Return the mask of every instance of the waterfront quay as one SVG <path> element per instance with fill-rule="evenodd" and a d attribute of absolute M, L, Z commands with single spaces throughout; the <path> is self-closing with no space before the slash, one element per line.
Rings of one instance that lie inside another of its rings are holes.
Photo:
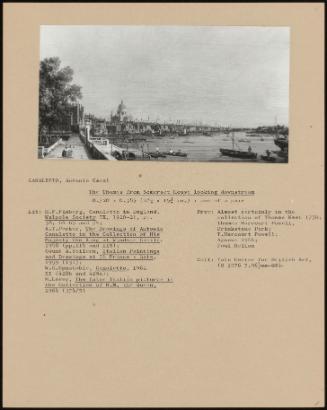
<path fill-rule="evenodd" d="M 81 160 L 92 159 L 92 157 L 87 149 L 85 145 L 80 138 L 78 133 L 73 133 L 67 140 L 59 139 L 54 148 L 50 150 L 50 152 L 43 158 L 52 159 L 70 159 Z M 71 148 L 72 155 L 69 157 L 63 155 L 64 150 Z"/>
<path fill-rule="evenodd" d="M 115 161 L 120 160 L 182 161 L 211 162 L 288 162 L 288 137 L 277 138 L 273 131 L 273 127 L 258 127 L 254 129 L 237 129 L 199 125 L 169 124 L 154 122 L 135 121 L 127 113 L 125 105 L 121 102 L 118 106 L 116 113 L 111 115 L 109 120 L 101 119 L 89 114 L 84 114 L 84 108 L 79 104 L 73 107 L 71 117 L 67 121 L 68 127 L 39 137 L 39 158 L 52 159 L 94 159 Z M 232 150 L 237 155 L 224 155 L 225 151 L 229 154 Z M 282 134 L 285 130 L 280 126 L 279 130 Z M 253 151 L 254 155 L 246 154 Z"/>
<path fill-rule="evenodd" d="M 100 137 L 87 137 L 88 131 L 81 129 L 79 133 L 72 133 L 70 137 L 65 139 L 60 138 L 54 145 L 52 149 L 49 146 L 49 152 L 43 156 L 44 159 L 83 160 L 87 159 L 116 161 L 117 160 L 165 161 L 224 162 L 240 162 L 240 159 L 221 156 L 220 152 L 220 148 L 229 148 L 231 144 L 230 138 L 221 132 L 213 133 L 209 136 L 201 134 L 194 134 L 182 136 L 176 135 L 168 135 L 160 137 L 154 136 L 148 136 L 144 138 L 126 136 L 108 135 Z M 275 162 L 287 162 L 287 158 L 280 156 L 283 152 L 276 146 L 274 136 L 266 134 L 264 138 L 252 137 L 248 137 L 249 142 L 239 142 L 240 147 L 246 150 L 250 144 L 253 150 L 258 153 L 258 158 L 256 162 L 262 162 L 259 156 L 269 150 L 276 158 Z M 172 155 L 164 155 L 156 157 L 156 152 L 169 154 L 170 151 L 186 153 L 184 157 Z M 235 132 L 237 140 L 243 140 L 245 134 L 244 132 Z M 65 150 L 71 153 L 69 155 L 64 155 Z"/>
<path fill-rule="evenodd" d="M 81 131 L 78 133 L 72 133 L 70 137 L 66 139 L 61 138 L 50 148 L 49 153 L 42 158 L 51 159 L 73 159 L 77 160 L 94 159 L 115 161 L 118 159 L 142 159 L 143 155 L 142 151 L 136 148 L 126 149 L 111 143 L 108 138 L 91 137 L 87 138 L 87 131 Z"/>
<path fill-rule="evenodd" d="M 103 140 L 98 138 L 93 140 L 86 140 L 84 133 L 81 130 L 80 133 L 74 133 L 66 140 L 61 139 L 57 141 L 54 147 L 44 158 L 50 159 L 70 159 L 77 160 L 94 159 L 113 160 L 117 160 L 112 154 L 112 149 L 116 151 L 116 150 L 123 151 L 123 149 L 119 147 L 106 145 L 108 144 L 108 140 Z M 65 152 L 69 154 L 64 155 Z"/>

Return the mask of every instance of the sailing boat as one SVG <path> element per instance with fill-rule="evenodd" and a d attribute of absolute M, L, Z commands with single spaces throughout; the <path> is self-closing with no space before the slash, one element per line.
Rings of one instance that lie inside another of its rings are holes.
<path fill-rule="evenodd" d="M 280 150 L 287 151 L 288 149 L 288 138 L 284 136 L 277 135 L 276 137 L 275 135 L 274 142 L 277 146 L 282 149 Z"/>
<path fill-rule="evenodd" d="M 279 147 L 282 151 L 288 151 L 288 138 L 287 136 L 279 135 L 278 130 L 277 118 L 275 118 L 275 134 L 274 141 L 275 145 Z"/>
<path fill-rule="evenodd" d="M 250 145 L 249 146 L 248 150 L 245 150 L 235 149 L 235 140 L 234 131 L 232 134 L 232 149 L 230 149 L 220 148 L 220 151 L 223 156 L 227 156 L 236 158 L 247 159 L 256 159 L 257 157 L 257 153 L 253 152 Z"/>

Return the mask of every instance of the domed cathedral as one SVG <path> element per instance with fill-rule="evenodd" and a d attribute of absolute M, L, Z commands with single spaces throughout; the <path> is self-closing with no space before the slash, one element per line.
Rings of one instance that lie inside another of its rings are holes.
<path fill-rule="evenodd" d="M 117 108 L 116 114 L 112 114 L 111 112 L 111 122 L 114 123 L 128 121 L 130 120 L 130 116 L 127 115 L 127 108 L 122 99 L 121 101 Z"/>
<path fill-rule="evenodd" d="M 111 113 L 110 120 L 110 124 L 108 124 L 107 128 L 109 133 L 129 133 L 134 132 L 134 127 L 132 121 L 132 116 L 127 114 L 127 108 L 122 99 L 120 103 L 118 106 L 115 114 L 114 115 L 112 111 Z"/>
<path fill-rule="evenodd" d="M 118 117 L 119 115 L 120 121 L 122 121 L 125 119 L 123 118 L 127 116 L 127 109 L 123 102 L 123 100 L 120 101 L 122 102 L 118 105 L 117 112 Z"/>

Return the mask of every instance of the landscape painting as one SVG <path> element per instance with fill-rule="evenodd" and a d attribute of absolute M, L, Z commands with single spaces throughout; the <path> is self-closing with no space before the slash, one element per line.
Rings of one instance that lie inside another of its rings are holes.
<path fill-rule="evenodd" d="M 47 25 L 40 28 L 38 158 L 68 160 L 233 162 L 288 163 L 289 117 L 289 63 L 290 31 L 288 27 L 188 26 L 57 26 Z"/>

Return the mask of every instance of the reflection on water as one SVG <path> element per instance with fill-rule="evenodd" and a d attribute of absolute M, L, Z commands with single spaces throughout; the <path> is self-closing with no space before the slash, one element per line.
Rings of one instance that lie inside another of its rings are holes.
<path fill-rule="evenodd" d="M 187 153 L 187 157 L 169 156 L 165 158 L 152 159 L 156 161 L 180 161 L 223 162 L 247 162 L 252 160 L 247 160 L 222 156 L 220 152 L 220 148 L 232 148 L 232 142 L 231 137 L 223 133 L 215 133 L 210 136 L 206 136 L 198 134 L 194 134 L 186 136 L 141 137 L 146 140 L 142 140 L 130 142 L 126 142 L 126 140 L 118 139 L 114 141 L 115 144 L 127 149 L 139 149 L 145 152 L 154 152 L 158 150 L 161 152 L 167 152 L 171 150 L 176 151 L 180 150 Z M 266 150 L 275 151 L 279 151 L 279 149 L 274 143 L 274 135 L 250 136 L 246 135 L 245 132 L 235 132 L 235 149 L 247 150 L 250 144 L 253 152 L 258 153 L 258 162 L 266 162 L 261 159 L 261 155 L 266 155 Z M 284 162 L 286 161 L 274 154 L 276 157 L 276 162 Z M 245 139 L 250 142 L 240 142 L 239 139 Z"/>

